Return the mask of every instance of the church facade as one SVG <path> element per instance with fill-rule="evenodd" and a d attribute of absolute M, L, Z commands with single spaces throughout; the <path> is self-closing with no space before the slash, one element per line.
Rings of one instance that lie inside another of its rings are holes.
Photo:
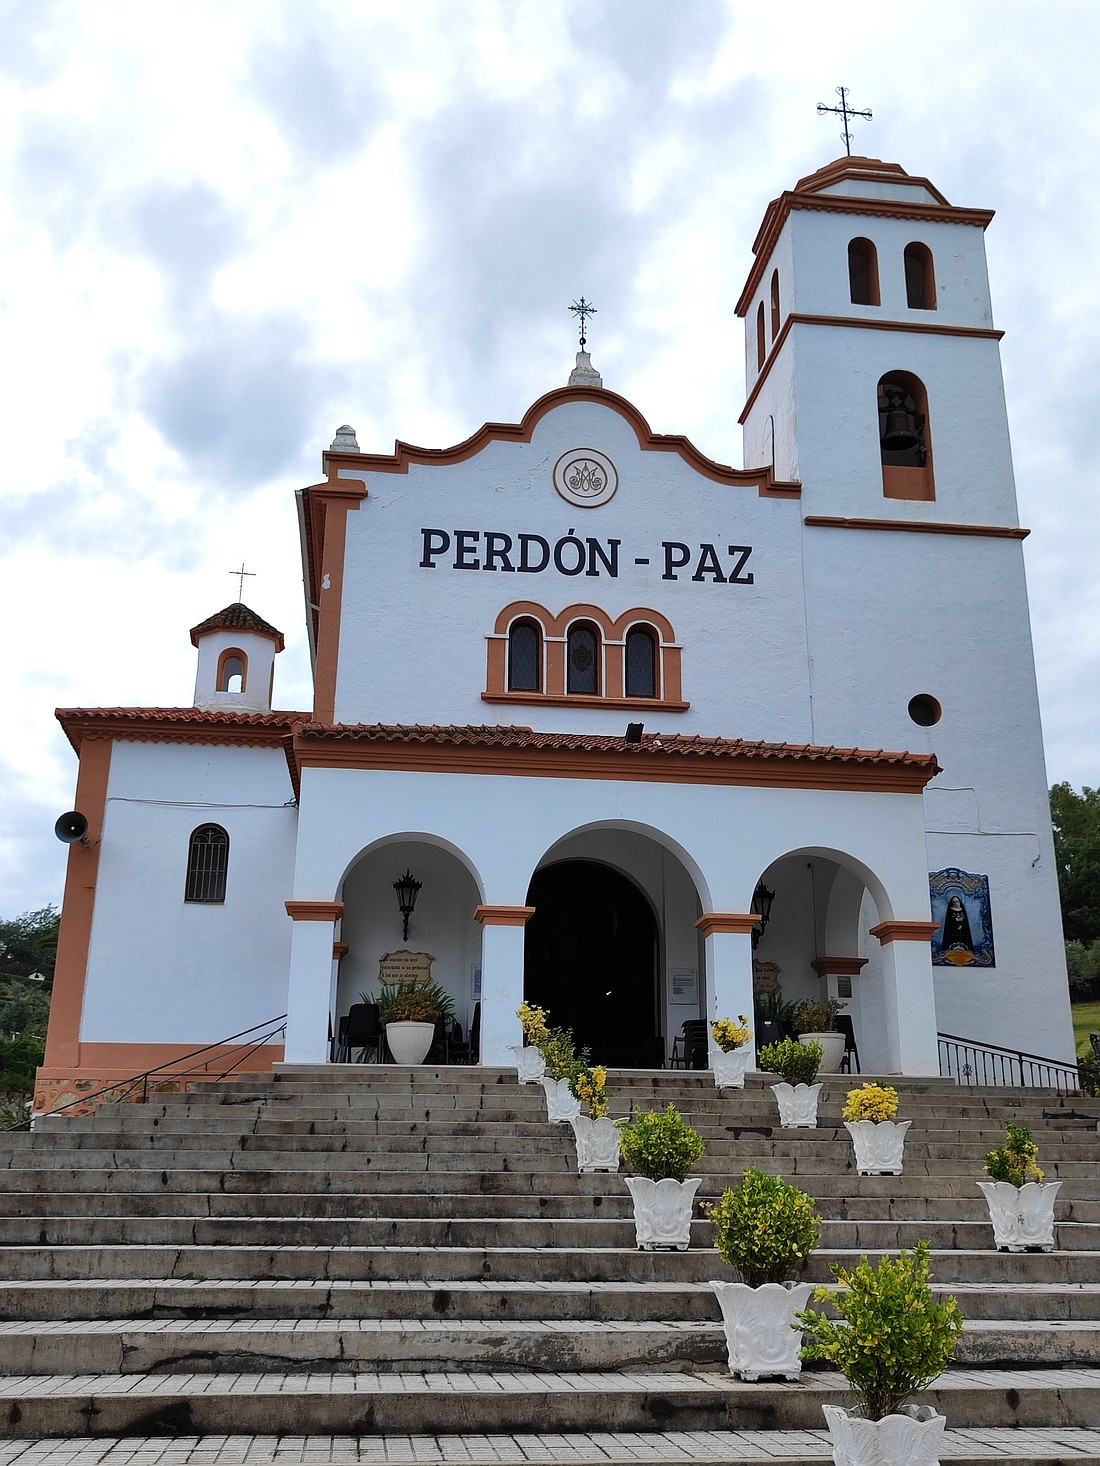
<path fill-rule="evenodd" d="M 847 158 L 812 175 L 768 206 L 738 310 L 746 325 L 745 469 L 711 462 L 683 438 L 659 434 L 599 377 L 582 351 L 569 385 L 541 397 L 517 424 L 490 423 L 455 448 L 366 453 L 345 428 L 324 456 L 324 479 L 298 494 L 315 705 L 299 712 L 272 711 L 272 677 L 281 634 L 239 603 L 193 629 L 199 669 L 191 708 L 67 710 L 58 714 L 81 761 L 76 803 L 90 829 L 71 850 L 55 996 L 39 1103 L 179 1056 L 286 1013 L 285 1048 L 268 1043 L 246 1063 L 325 1062 L 340 1014 L 377 986 L 380 958 L 403 947 L 429 954 L 465 1028 L 479 1012 L 481 1063 L 507 1064 L 523 996 L 541 1003 L 607 1063 L 660 1066 L 685 1018 L 752 1013 L 755 987 L 846 1001 L 867 1072 L 938 1073 L 938 1033 L 1072 1061 L 1073 1049 L 1022 555 L 1003 391 L 982 240 L 990 212 L 951 206 L 928 181 L 876 160 Z M 422 884 L 405 941 L 392 885 L 406 870 Z"/>

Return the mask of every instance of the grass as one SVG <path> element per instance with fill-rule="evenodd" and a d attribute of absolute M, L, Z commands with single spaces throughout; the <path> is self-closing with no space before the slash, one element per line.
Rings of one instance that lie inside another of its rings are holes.
<path fill-rule="evenodd" d="M 1092 1001 L 1073 1005 L 1071 1009 L 1076 1049 L 1078 1054 L 1090 1052 L 1089 1032 L 1100 1032 L 1100 1001 Z"/>

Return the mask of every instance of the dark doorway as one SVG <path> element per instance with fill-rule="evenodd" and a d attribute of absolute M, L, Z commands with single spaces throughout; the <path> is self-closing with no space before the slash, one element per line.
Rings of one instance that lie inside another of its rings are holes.
<path fill-rule="evenodd" d="M 526 999 L 547 1009 L 553 1026 L 573 1028 L 578 1047 L 589 1046 L 594 1061 L 613 1067 L 661 1068 L 665 1049 L 656 1024 L 659 941 L 657 923 L 647 899 L 633 882 L 606 864 L 587 860 L 567 860 L 536 871 L 528 891 L 527 904 L 536 908 L 525 931 L 524 991 Z"/>

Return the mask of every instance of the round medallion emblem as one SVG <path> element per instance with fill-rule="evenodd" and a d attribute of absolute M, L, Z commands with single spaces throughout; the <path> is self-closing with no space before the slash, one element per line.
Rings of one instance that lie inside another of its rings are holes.
<path fill-rule="evenodd" d="M 553 472 L 554 487 L 562 498 L 579 507 L 594 508 L 609 502 L 618 489 L 618 475 L 614 463 L 605 455 L 593 449 L 575 449 L 567 452 L 558 459 Z"/>

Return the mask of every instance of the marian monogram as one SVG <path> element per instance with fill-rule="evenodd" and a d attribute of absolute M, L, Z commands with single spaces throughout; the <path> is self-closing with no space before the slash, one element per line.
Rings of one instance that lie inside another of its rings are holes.
<path fill-rule="evenodd" d="M 592 449 L 574 449 L 562 455 L 557 462 L 553 472 L 554 487 L 560 496 L 577 507 L 594 508 L 607 503 L 614 495 L 618 487 L 618 475 L 614 463 L 605 455 Z"/>

